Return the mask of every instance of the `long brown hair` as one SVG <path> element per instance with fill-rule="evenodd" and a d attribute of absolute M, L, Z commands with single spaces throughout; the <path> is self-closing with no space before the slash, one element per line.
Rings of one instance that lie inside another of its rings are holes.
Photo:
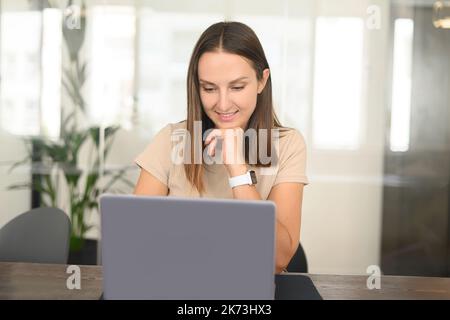
<path fill-rule="evenodd" d="M 255 32 L 245 24 L 237 22 L 219 22 L 208 27 L 201 35 L 195 46 L 190 60 L 187 77 L 187 128 L 192 138 L 201 139 L 206 130 L 214 128 L 214 124 L 204 111 L 199 92 L 200 88 L 198 74 L 198 65 L 200 58 L 204 53 L 221 51 L 239 55 L 250 61 L 259 81 L 263 78 L 263 69 L 270 69 L 261 44 Z M 256 107 L 248 122 L 247 129 L 255 129 L 257 133 L 261 129 L 267 129 L 267 156 L 272 159 L 271 129 L 282 127 L 274 111 L 272 97 L 272 89 L 271 78 L 270 74 L 263 90 L 258 96 Z M 194 163 L 194 147 L 197 143 L 191 142 L 191 162 L 184 165 L 186 176 L 192 186 L 196 188 L 201 195 L 205 188 L 203 181 L 203 164 Z M 202 137 L 197 137 L 194 133 L 194 121 L 201 121 L 202 127 Z M 265 167 L 270 166 L 272 162 L 264 164 L 260 161 L 258 149 L 256 167 Z M 245 159 L 248 164 L 249 149 L 248 140 L 245 140 Z M 202 140 L 198 145 L 204 146 Z"/>

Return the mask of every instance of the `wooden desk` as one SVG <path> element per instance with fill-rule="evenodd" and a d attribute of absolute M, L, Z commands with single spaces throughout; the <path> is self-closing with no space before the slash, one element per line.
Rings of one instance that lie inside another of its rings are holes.
<path fill-rule="evenodd" d="M 67 266 L 61 265 L 32 264 L 22 263 L 0 263 L 0 299 L 99 299 L 102 292 L 102 268 L 98 266 L 81 266 L 81 290 L 69 290 L 66 286 L 67 278 L 71 275 L 66 273 Z M 390 276 L 382 276 L 381 281 L 381 290 L 369 290 L 366 286 L 367 276 L 329 275 L 318 275 L 308 274 L 324 299 L 450 299 L 450 278 L 437 278 Z M 287 278 L 296 274 L 285 274 Z"/>

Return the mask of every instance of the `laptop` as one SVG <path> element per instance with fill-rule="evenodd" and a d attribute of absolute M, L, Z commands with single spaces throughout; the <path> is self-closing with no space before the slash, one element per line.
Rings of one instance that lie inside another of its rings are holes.
<path fill-rule="evenodd" d="M 275 206 L 273 202 L 265 201 L 247 201 L 228 199 L 161 197 L 104 194 L 100 197 L 101 229 L 102 238 L 101 242 L 103 273 L 103 299 L 202 300 L 273 300 L 275 292 Z"/>

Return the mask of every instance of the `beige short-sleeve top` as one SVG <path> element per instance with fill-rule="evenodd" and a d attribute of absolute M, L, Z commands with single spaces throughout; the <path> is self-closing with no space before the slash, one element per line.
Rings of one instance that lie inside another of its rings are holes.
<path fill-rule="evenodd" d="M 184 164 L 178 164 L 172 160 L 172 154 L 174 147 L 178 142 L 172 138 L 175 131 L 186 130 L 186 121 L 167 125 L 158 132 L 147 146 L 135 159 L 135 163 L 141 168 L 147 171 L 169 188 L 169 196 L 188 197 L 200 197 L 198 192 L 187 179 L 184 170 Z M 310 184 L 306 175 L 306 146 L 305 141 L 301 133 L 295 129 L 287 128 L 280 131 L 277 152 L 279 161 L 276 166 L 265 168 L 249 165 L 249 169 L 254 170 L 257 177 L 256 187 L 262 199 L 266 200 L 273 186 L 285 182 L 297 182 L 305 185 Z M 229 185 L 227 172 L 223 164 L 204 164 L 203 176 L 205 187 L 205 192 L 202 197 L 229 199 L 233 198 L 231 189 Z"/>

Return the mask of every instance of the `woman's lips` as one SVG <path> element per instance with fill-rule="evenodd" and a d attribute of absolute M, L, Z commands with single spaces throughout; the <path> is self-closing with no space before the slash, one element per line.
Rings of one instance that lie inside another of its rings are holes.
<path fill-rule="evenodd" d="M 237 114 L 240 111 L 235 111 L 235 112 L 231 114 L 227 114 L 217 113 L 219 117 L 220 121 L 225 122 L 230 122 L 234 120 L 236 118 Z"/>

